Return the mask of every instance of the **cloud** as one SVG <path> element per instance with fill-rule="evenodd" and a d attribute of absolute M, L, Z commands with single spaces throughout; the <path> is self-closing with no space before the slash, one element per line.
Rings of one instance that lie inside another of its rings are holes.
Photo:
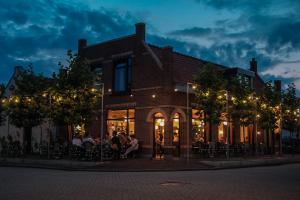
<path fill-rule="evenodd" d="M 282 9 L 287 7 L 291 7 L 295 8 L 295 12 L 299 7 L 300 9 L 300 5 L 299 1 L 289 0 L 283 0 L 285 1 L 279 0 L 237 0 L 194 0 L 197 2 L 203 4 L 201 5 L 206 5 L 219 10 L 224 9 L 224 10 L 235 11 L 239 11 L 243 12 L 245 11 L 258 13 L 259 12 L 264 12 L 269 11 L 275 8 Z"/>
<path fill-rule="evenodd" d="M 299 78 L 300 80 L 300 62 L 288 62 L 286 63 L 280 63 L 270 68 L 268 68 L 260 74 L 265 75 L 273 76 L 277 78 L 283 78 L 288 79 L 290 78 L 295 79 Z"/>
<path fill-rule="evenodd" d="M 170 35 L 184 36 L 206 36 L 211 34 L 212 33 L 212 29 L 210 28 L 194 27 L 192 28 L 185 29 L 181 30 L 178 30 L 171 32 L 170 31 Z"/>
<path fill-rule="evenodd" d="M 49 76 L 53 71 L 57 69 L 57 62 L 66 60 L 65 54 L 68 49 L 77 50 L 77 42 L 79 38 L 86 38 L 89 43 L 94 43 L 128 34 L 133 32 L 135 19 L 127 13 L 120 13 L 116 11 L 103 8 L 95 10 L 81 4 L 76 4 L 66 3 L 62 1 L 48 1 L 38 0 L 34 2 L 17 0 L 15 1 L 0 1 L 0 41 L 1 45 L 0 52 L 0 81 L 7 82 L 11 75 L 15 65 L 27 65 L 32 62 L 37 72 L 43 72 Z"/>

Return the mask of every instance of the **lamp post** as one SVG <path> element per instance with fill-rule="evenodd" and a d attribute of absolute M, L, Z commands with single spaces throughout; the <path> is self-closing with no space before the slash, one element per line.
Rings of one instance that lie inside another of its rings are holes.
<path fill-rule="evenodd" d="M 48 159 L 50 159 L 50 144 L 51 134 L 50 136 L 51 132 L 51 123 L 50 125 L 51 121 L 51 116 L 52 102 L 52 97 L 50 93 L 49 94 L 49 104 L 50 108 L 49 119 L 48 127 L 49 125 L 48 130 L 49 128 L 48 141 Z"/>
<path fill-rule="evenodd" d="M 100 144 L 100 152 L 101 150 L 100 157 L 101 164 L 103 161 L 103 143 L 104 127 L 104 83 L 98 83 L 94 84 L 100 89 L 101 87 L 101 124 L 100 141 L 101 141 Z"/>
<path fill-rule="evenodd" d="M 282 153 L 282 119 L 283 121 L 282 112 L 282 104 L 280 103 L 279 107 L 280 111 L 280 115 L 279 128 L 279 135 L 280 133 L 279 137 L 280 135 L 279 142 L 279 154 L 281 157 Z"/>
<path fill-rule="evenodd" d="M 190 111 L 189 106 L 189 88 L 191 84 L 193 89 L 197 88 L 196 87 L 194 83 L 188 82 L 186 84 L 186 102 L 187 118 L 187 133 L 186 137 L 187 141 L 187 163 L 189 163 L 189 159 L 190 155 L 189 154 L 190 138 L 190 130 L 189 132 L 190 126 L 190 114 L 189 109 Z"/>
<path fill-rule="evenodd" d="M 230 157 L 229 153 L 230 137 L 230 122 L 229 107 L 229 95 L 227 90 L 226 93 L 226 105 L 227 121 L 227 130 L 226 141 L 227 139 L 226 144 L 227 142 L 226 147 L 226 154 L 228 160 Z"/>
<path fill-rule="evenodd" d="M 255 97 L 255 154 L 258 155 L 258 145 L 259 147 L 258 140 L 258 130 L 257 128 L 258 124 L 258 120 L 259 116 L 257 112 L 258 106 L 257 107 L 258 102 L 256 102 L 260 99 L 257 97 Z"/>

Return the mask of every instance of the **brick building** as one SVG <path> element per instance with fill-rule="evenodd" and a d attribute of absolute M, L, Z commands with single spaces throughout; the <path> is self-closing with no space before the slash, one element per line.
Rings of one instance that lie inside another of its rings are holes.
<path fill-rule="evenodd" d="M 175 52 L 170 46 L 162 47 L 157 47 L 146 42 L 145 37 L 145 24 L 138 23 L 134 34 L 97 44 L 88 45 L 85 39 L 78 40 L 78 51 L 79 55 L 86 57 L 94 70 L 101 69 L 103 76 L 103 82 L 105 87 L 104 106 L 104 128 L 105 132 L 111 135 L 113 130 L 119 131 L 123 130 L 130 134 L 135 134 L 142 143 L 142 147 L 144 154 L 156 156 L 157 145 L 155 141 L 159 136 L 162 141 L 166 155 L 180 156 L 184 156 L 188 145 L 191 146 L 199 135 L 207 134 L 200 116 L 197 116 L 197 112 L 193 107 L 193 102 L 190 102 L 187 110 L 187 83 L 193 81 L 193 76 L 208 62 L 197 58 Z M 253 58 L 250 63 L 250 70 L 238 68 L 231 68 L 211 63 L 212 64 L 225 69 L 233 76 L 240 76 L 249 80 L 249 84 L 258 91 L 262 88 L 264 83 L 257 73 L 257 62 Z M 248 142 L 254 141 L 249 132 L 255 127 L 247 127 L 242 134 L 240 126 L 232 126 L 230 127 L 231 143 Z M 210 137 L 211 142 L 220 141 L 224 141 L 225 124 L 213 128 L 217 134 Z M 99 136 L 100 132 L 100 119 L 94 122 L 94 126 L 89 127 L 89 131 L 95 136 Z M 191 133 L 187 138 L 187 127 Z M 192 97 L 192 93 L 188 94 Z"/>

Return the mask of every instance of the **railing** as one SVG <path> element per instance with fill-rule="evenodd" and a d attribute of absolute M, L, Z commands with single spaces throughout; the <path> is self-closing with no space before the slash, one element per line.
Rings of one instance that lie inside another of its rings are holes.
<path fill-rule="evenodd" d="M 256 149 L 255 145 L 243 144 L 226 145 L 225 143 L 218 143 L 220 142 L 212 143 L 208 143 L 196 142 L 198 143 L 193 143 L 192 148 L 192 152 L 196 155 L 200 156 L 202 158 L 215 158 L 222 157 L 226 158 L 233 157 L 240 157 L 266 155 L 268 151 L 269 152 L 265 146 L 266 145 L 260 144 Z"/>

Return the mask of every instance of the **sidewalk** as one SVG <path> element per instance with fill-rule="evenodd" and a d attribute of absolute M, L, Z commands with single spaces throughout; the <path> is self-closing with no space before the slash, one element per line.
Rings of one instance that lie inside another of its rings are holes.
<path fill-rule="evenodd" d="M 93 162 L 69 160 L 47 160 L 27 158 L 0 158 L 0 166 L 19 167 L 42 168 L 63 170 L 84 171 L 121 172 L 129 172 L 152 171 L 178 171 L 201 170 L 212 170 L 251 167 L 277 165 L 296 163 L 300 163 L 300 155 L 292 156 L 287 155 L 280 157 L 270 157 L 248 158 L 233 158 L 230 160 L 224 160 L 216 159 L 212 160 L 196 159 L 190 159 L 188 163 L 185 159 L 175 160 L 170 159 L 168 160 L 153 160 L 144 158 L 113 161 L 97 162 Z"/>

